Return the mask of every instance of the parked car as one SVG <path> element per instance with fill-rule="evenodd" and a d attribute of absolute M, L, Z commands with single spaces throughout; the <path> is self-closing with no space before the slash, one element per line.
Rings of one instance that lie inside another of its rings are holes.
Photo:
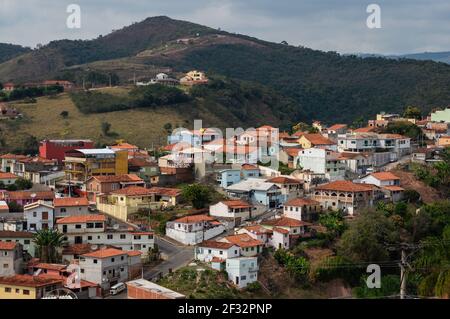
<path fill-rule="evenodd" d="M 116 295 L 121 292 L 125 290 L 126 289 L 126 285 L 123 283 L 118 283 L 116 284 L 110 288 L 110 294 L 112 295 Z"/>

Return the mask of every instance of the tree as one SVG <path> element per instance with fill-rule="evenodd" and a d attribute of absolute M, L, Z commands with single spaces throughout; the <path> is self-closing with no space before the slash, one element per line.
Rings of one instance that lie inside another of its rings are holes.
<path fill-rule="evenodd" d="M 61 247 L 65 244 L 64 235 L 57 230 L 51 229 L 43 229 L 38 231 L 33 236 L 33 242 L 37 247 L 37 251 L 39 255 L 40 261 L 44 263 L 55 263 L 59 262 L 57 253 L 57 249 Z"/>
<path fill-rule="evenodd" d="M 20 205 L 15 201 L 11 201 L 8 203 L 9 211 L 12 212 L 23 212 L 23 207 Z"/>
<path fill-rule="evenodd" d="M 24 147 L 23 151 L 25 154 L 29 154 L 34 155 L 38 153 L 39 146 L 39 142 L 36 137 L 32 135 L 29 135 L 25 138 L 24 143 Z"/>
<path fill-rule="evenodd" d="M 18 178 L 15 183 L 15 187 L 16 186 L 18 190 L 25 190 L 29 189 L 33 187 L 33 183 L 29 180 L 22 178 Z"/>
<path fill-rule="evenodd" d="M 422 113 L 420 109 L 420 108 L 413 106 L 407 106 L 404 111 L 403 116 L 405 118 L 411 118 L 420 120 L 422 117 Z"/>
<path fill-rule="evenodd" d="M 361 279 L 361 283 L 359 287 L 354 288 L 353 291 L 357 298 L 382 298 L 387 296 L 396 295 L 398 294 L 400 283 L 400 277 L 397 275 L 385 275 L 381 277 L 381 287 L 378 289 L 368 288 L 366 281 L 367 275 L 363 275 Z"/>
<path fill-rule="evenodd" d="M 105 136 L 109 135 L 111 127 L 111 124 L 108 122 L 105 121 L 101 123 L 101 129 L 103 133 Z"/>
<path fill-rule="evenodd" d="M 183 187 L 182 191 L 182 195 L 184 199 L 191 202 L 194 208 L 199 209 L 204 208 L 211 200 L 211 192 L 209 188 L 207 186 L 199 184 L 193 184 Z"/>
<path fill-rule="evenodd" d="M 383 261 L 389 258 L 389 252 L 387 249 L 387 245 L 399 242 L 399 233 L 393 221 L 380 212 L 370 210 L 362 212 L 360 216 L 349 224 L 349 227 L 343 234 L 337 245 L 338 254 L 354 262 L 372 262 Z"/>
<path fill-rule="evenodd" d="M 64 111 L 61 112 L 60 115 L 62 118 L 67 118 L 69 116 L 69 112 L 64 110 Z"/>
<path fill-rule="evenodd" d="M 333 212 L 324 213 L 320 214 L 319 219 L 319 223 L 327 229 L 327 235 L 331 238 L 329 239 L 333 239 L 342 234 L 346 228 L 346 225 L 344 221 L 343 215 L 341 211 L 331 211 Z"/>

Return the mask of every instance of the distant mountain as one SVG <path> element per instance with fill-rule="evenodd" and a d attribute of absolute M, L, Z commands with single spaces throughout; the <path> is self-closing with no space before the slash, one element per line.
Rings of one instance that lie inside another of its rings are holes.
<path fill-rule="evenodd" d="M 438 62 L 442 62 L 445 63 L 450 64 L 450 51 L 445 51 L 447 52 L 431 52 L 417 53 L 398 55 L 386 55 L 378 54 L 362 53 L 354 54 L 360 57 L 364 58 L 373 57 L 379 57 L 397 59 L 403 58 L 407 59 L 422 60 L 422 61 L 427 60 Z"/>
<path fill-rule="evenodd" d="M 4 43 L 0 43 L 0 63 L 4 62 L 22 54 L 31 51 L 31 49 L 23 47 L 19 45 L 16 45 Z"/>
<path fill-rule="evenodd" d="M 329 122 L 350 122 L 361 116 L 368 118 L 381 111 L 401 112 L 406 105 L 417 105 L 427 112 L 434 108 L 448 105 L 450 100 L 450 66 L 429 61 L 403 60 L 369 57 L 345 56 L 332 52 L 325 52 L 269 42 L 246 36 L 222 31 L 184 21 L 174 20 L 167 17 L 154 17 L 91 40 L 81 41 L 61 40 L 52 42 L 38 50 L 26 53 L 0 64 L 0 82 L 13 80 L 19 82 L 53 78 L 66 79 L 80 83 L 88 77 L 94 82 L 104 81 L 112 74 L 122 83 L 128 83 L 136 78 L 148 77 L 162 71 L 178 76 L 189 69 L 199 69 L 211 74 L 247 82 L 248 87 L 254 83 L 268 87 L 280 95 L 294 101 L 297 107 L 283 110 L 281 104 L 274 113 L 284 113 L 283 124 L 288 125 L 297 121 L 319 119 Z"/>

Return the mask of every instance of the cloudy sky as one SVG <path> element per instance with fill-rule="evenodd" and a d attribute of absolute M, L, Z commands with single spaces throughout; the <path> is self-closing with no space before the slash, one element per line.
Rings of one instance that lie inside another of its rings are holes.
<path fill-rule="evenodd" d="M 13 43 L 34 47 L 39 43 L 44 44 L 56 39 L 89 39 L 151 16 L 164 15 L 178 19 L 186 20 L 229 31 L 250 35 L 269 41 L 280 42 L 284 40 L 293 45 L 302 45 L 316 49 L 337 51 L 343 53 L 365 52 L 391 54 L 430 51 L 450 51 L 450 0 L 255 0 L 0 0 L 0 42 Z M 69 4 L 78 4 L 81 8 L 81 29 L 67 29 L 66 24 L 67 15 L 66 9 Z M 381 11 L 381 29 L 369 29 L 366 24 L 367 15 L 366 8 L 371 3 L 379 4 Z"/>

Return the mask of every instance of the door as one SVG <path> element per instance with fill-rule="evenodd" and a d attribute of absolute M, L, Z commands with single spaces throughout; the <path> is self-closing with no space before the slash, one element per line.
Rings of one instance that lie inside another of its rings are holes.
<path fill-rule="evenodd" d="M 64 232 L 62 233 L 67 233 L 67 225 L 63 225 L 62 231 Z"/>
<path fill-rule="evenodd" d="M 48 213 L 49 212 L 46 211 L 42 212 L 42 220 L 48 220 Z"/>
<path fill-rule="evenodd" d="M 236 276 L 236 285 L 239 285 L 239 276 Z"/>
<path fill-rule="evenodd" d="M 82 236 L 75 236 L 75 244 L 82 244 Z"/>

